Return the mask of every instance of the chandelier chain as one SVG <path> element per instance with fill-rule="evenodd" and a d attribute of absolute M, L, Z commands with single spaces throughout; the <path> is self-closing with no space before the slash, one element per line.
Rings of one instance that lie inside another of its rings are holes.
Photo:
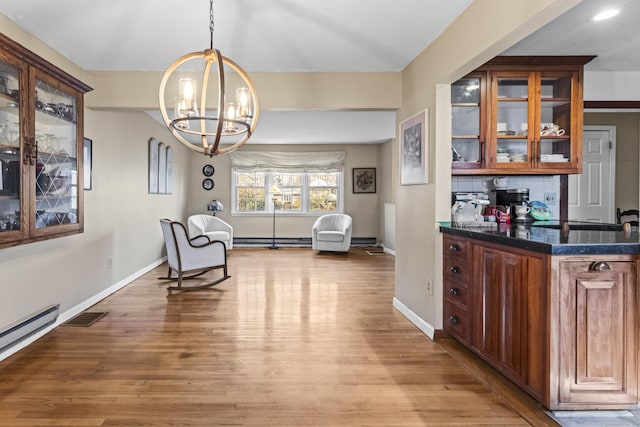
<path fill-rule="evenodd" d="M 210 49 L 213 50 L 213 43 L 214 23 L 213 4 L 213 0 L 210 0 L 210 23 L 209 27 L 210 31 Z"/>

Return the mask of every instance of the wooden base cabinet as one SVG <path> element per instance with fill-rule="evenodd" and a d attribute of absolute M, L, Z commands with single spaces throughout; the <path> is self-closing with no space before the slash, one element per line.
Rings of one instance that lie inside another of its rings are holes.
<path fill-rule="evenodd" d="M 450 334 L 548 408 L 554 410 L 620 409 L 634 407 L 638 405 L 638 283 L 638 255 L 607 255 L 553 256 L 475 240 L 445 235 L 444 256 L 444 329 Z"/>
<path fill-rule="evenodd" d="M 551 337 L 554 342 L 552 358 L 555 362 L 553 372 L 558 382 L 551 404 L 555 407 L 565 409 L 580 409 L 586 406 L 591 408 L 600 406 L 594 402 L 599 402 L 603 408 L 622 407 L 638 404 L 637 292 L 637 261 L 632 257 L 596 257 L 587 261 L 583 257 L 559 259 L 554 262 L 559 275 L 559 286 L 554 291 L 557 296 L 551 315 L 558 318 L 551 330 Z"/>
<path fill-rule="evenodd" d="M 544 400 L 548 394 L 545 380 L 546 372 L 544 358 L 547 347 L 544 338 L 547 329 L 546 312 L 546 258 L 540 254 L 514 250 L 506 250 L 482 244 L 474 244 L 472 254 L 473 262 L 471 288 L 471 347 L 474 351 L 539 400 Z"/>

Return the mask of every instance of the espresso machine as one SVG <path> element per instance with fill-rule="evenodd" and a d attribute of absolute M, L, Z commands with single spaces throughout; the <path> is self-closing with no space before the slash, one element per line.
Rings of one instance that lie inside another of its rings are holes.
<path fill-rule="evenodd" d="M 511 219 L 516 217 L 514 209 L 514 206 L 523 205 L 527 205 L 529 201 L 529 188 L 517 188 L 515 189 L 496 190 L 496 205 L 501 206 L 508 206 L 511 214 Z"/>

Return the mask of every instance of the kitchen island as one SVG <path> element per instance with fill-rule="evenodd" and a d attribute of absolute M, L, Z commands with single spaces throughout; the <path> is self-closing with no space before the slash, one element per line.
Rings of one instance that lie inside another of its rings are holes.
<path fill-rule="evenodd" d="M 621 226 L 573 222 L 567 225 L 556 221 L 500 224 L 490 227 L 457 227 L 444 223 L 440 227 L 443 237 L 443 296 L 444 330 L 521 387 L 549 409 L 615 409 L 638 407 L 638 261 L 640 257 L 640 233 L 620 231 Z"/>

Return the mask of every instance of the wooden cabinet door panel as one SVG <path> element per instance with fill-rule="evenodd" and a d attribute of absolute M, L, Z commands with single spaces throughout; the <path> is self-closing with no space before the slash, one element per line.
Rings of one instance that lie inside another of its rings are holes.
<path fill-rule="evenodd" d="M 609 271 L 591 271 L 589 262 L 565 262 L 560 265 L 561 282 L 560 339 L 560 364 L 559 403 L 573 404 L 597 401 L 624 404 L 637 403 L 637 362 L 636 339 L 636 301 L 637 275 L 635 262 L 608 262 Z"/>
<path fill-rule="evenodd" d="M 527 294 L 526 257 L 502 252 L 500 268 L 500 292 L 502 299 L 500 305 L 500 346 L 499 361 L 503 367 L 519 377 L 523 377 L 527 361 L 526 347 L 527 325 Z"/>
<path fill-rule="evenodd" d="M 494 360 L 498 360 L 500 334 L 500 313 L 501 289 L 499 285 L 501 277 L 500 266 L 500 255 L 498 251 L 479 246 L 473 246 L 472 289 L 472 306 L 471 315 L 473 319 L 472 346 L 482 354 Z"/>

